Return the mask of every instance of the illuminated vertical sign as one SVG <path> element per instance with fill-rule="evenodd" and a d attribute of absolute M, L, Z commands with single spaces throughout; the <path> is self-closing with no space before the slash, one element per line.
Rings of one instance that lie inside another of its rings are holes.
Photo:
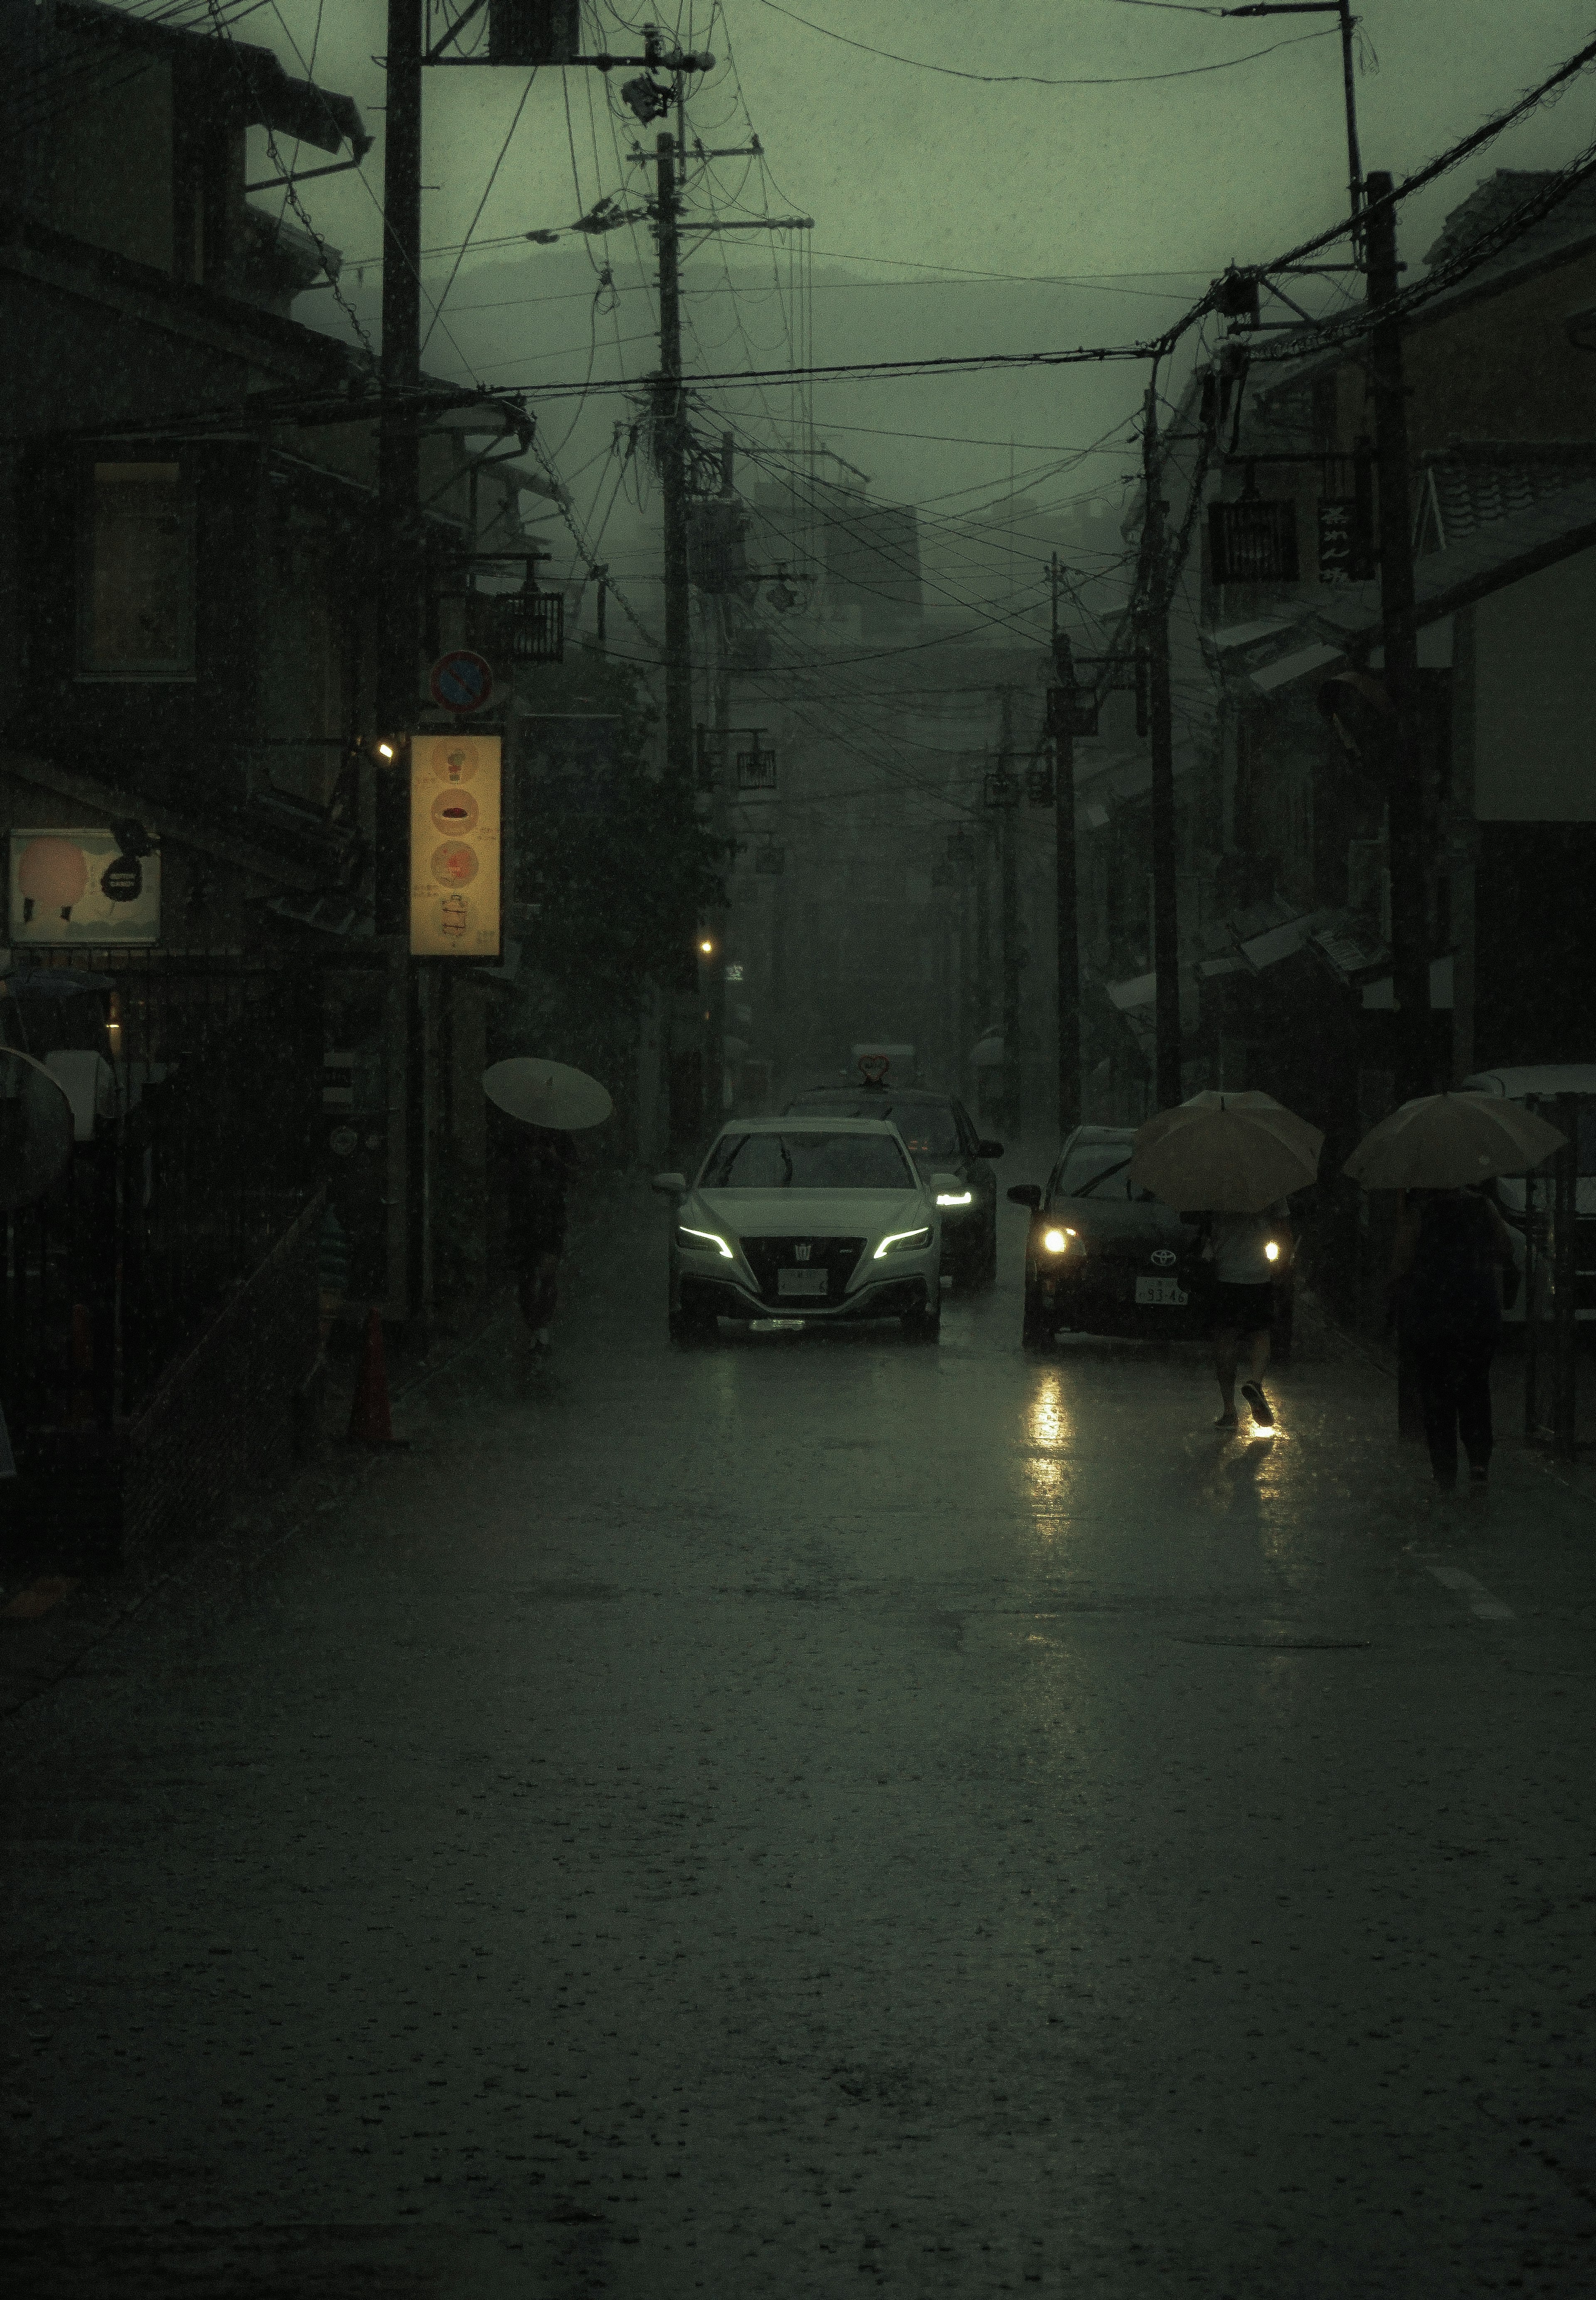
<path fill-rule="evenodd" d="M 501 738 L 497 735 L 427 732 L 411 739 L 411 869 L 410 948 L 412 954 L 478 959 L 501 954 Z"/>

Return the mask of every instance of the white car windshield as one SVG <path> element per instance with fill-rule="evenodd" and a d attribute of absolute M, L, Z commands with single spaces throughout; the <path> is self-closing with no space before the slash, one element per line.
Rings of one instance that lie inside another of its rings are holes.
<path fill-rule="evenodd" d="M 823 1189 L 905 1191 L 915 1187 L 914 1176 L 898 1143 L 889 1136 L 791 1130 L 724 1135 L 714 1147 L 699 1183 L 706 1189 Z"/>

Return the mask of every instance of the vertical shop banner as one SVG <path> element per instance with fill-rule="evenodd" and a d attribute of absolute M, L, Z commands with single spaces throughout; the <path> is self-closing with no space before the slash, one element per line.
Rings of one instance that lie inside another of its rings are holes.
<path fill-rule="evenodd" d="M 501 946 L 501 737 L 473 733 L 419 733 L 411 739 L 411 870 L 410 949 L 413 955 L 497 958 Z"/>

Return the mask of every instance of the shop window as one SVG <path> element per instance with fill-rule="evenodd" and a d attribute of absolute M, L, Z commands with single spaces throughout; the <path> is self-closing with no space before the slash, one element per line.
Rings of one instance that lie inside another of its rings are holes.
<path fill-rule="evenodd" d="M 188 678 L 193 676 L 193 521 L 191 500 L 177 462 L 96 461 L 88 467 L 82 512 L 79 628 L 79 672 L 80 677 L 119 679 Z"/>

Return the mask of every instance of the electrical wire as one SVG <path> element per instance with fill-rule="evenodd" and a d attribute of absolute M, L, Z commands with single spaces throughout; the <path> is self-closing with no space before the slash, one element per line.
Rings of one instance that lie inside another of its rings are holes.
<path fill-rule="evenodd" d="M 775 0 L 761 0 L 762 5 L 814 32 L 873 56 L 937 74 L 989 85 L 1029 85 L 1049 88 L 1096 88 L 1172 80 L 1235 69 L 1283 48 L 1338 35 L 1336 26 L 1312 32 L 1296 35 L 1241 56 L 1211 63 L 1157 72 L 1093 77 L 1049 77 L 1033 74 L 988 74 L 951 67 L 882 49 L 812 21 Z"/>
<path fill-rule="evenodd" d="M 533 67 L 530 73 L 472 217 L 447 278 L 433 306 L 432 315 L 421 344 L 419 355 L 423 355 L 434 329 L 439 325 L 445 305 L 470 246 L 477 225 L 485 208 L 538 77 L 538 67 Z"/>

